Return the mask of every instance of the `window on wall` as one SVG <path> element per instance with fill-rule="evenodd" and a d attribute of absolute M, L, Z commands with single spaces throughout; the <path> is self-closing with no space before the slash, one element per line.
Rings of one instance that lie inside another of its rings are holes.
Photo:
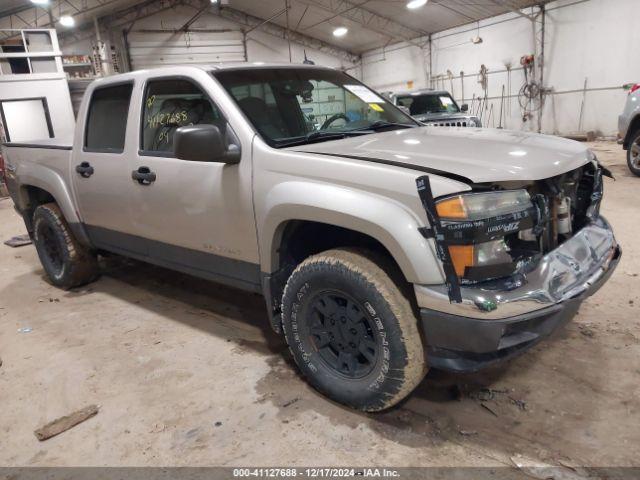
<path fill-rule="evenodd" d="M 85 150 L 109 153 L 121 153 L 124 149 L 127 121 L 133 84 L 129 83 L 97 89 L 93 92 L 87 118 L 85 141 Z"/>
<path fill-rule="evenodd" d="M 152 80 L 147 85 L 144 101 L 144 112 L 142 128 L 142 151 L 149 153 L 157 153 L 171 155 L 173 151 L 173 140 L 175 132 L 179 127 L 190 125 L 209 124 L 218 126 L 223 134 L 226 123 L 216 105 L 212 103 L 200 88 L 191 82 L 183 79 Z"/>

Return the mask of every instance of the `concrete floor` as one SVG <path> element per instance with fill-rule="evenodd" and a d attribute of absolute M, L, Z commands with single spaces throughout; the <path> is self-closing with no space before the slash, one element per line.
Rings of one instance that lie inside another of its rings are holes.
<path fill-rule="evenodd" d="M 297 375 L 283 342 L 269 330 L 262 298 L 151 266 L 123 260 L 110 260 L 101 279 L 87 288 L 65 293 L 46 283 L 33 246 L 12 249 L 0 244 L 0 461 L 3 466 L 113 465 L 134 466 L 222 465 L 229 466 L 295 465 L 486 466 L 511 465 L 516 456 L 551 465 L 640 466 L 640 327 L 638 323 L 640 275 L 640 225 L 637 208 L 640 180 L 628 173 L 620 146 L 610 143 L 593 144 L 603 162 L 612 169 L 618 181 L 607 180 L 603 211 L 613 225 L 624 250 L 623 260 L 607 286 L 585 303 L 576 319 L 554 337 L 511 363 L 476 375 L 452 375 L 434 371 L 402 406 L 384 414 L 366 415 L 343 408 L 318 395 Z M 32 431 L 43 424 L 94 402 L 102 406 L 99 415 L 46 442 L 38 442 Z M 0 240 L 25 232 L 23 225 L 7 199 L 0 201 Z M 31 333 L 18 333 L 23 326 L 32 328 Z"/>

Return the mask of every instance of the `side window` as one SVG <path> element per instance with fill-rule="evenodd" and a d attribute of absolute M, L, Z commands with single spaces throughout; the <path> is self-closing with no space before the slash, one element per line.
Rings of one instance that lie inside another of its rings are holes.
<path fill-rule="evenodd" d="M 128 114 L 133 84 L 123 84 L 114 86 L 97 89 L 93 92 L 87 116 L 85 140 L 84 145 L 85 149 L 91 151 L 113 153 L 121 153 L 124 149 Z"/>
<path fill-rule="evenodd" d="M 398 105 L 408 108 L 410 108 L 414 101 L 414 97 L 398 97 L 397 101 Z"/>
<path fill-rule="evenodd" d="M 223 134 L 226 122 L 218 109 L 196 85 L 189 81 L 180 79 L 150 81 L 147 86 L 144 101 L 144 108 L 141 143 L 143 152 L 169 153 L 173 151 L 173 136 L 178 127 L 201 124 L 210 124 L 218 126 Z"/>
<path fill-rule="evenodd" d="M 277 108 L 277 107 L 274 95 L 270 85 L 266 83 L 261 83 L 259 84 L 253 84 L 236 86 L 231 88 L 232 95 L 239 101 L 245 98 L 254 97 L 261 99 L 269 108 Z"/>
<path fill-rule="evenodd" d="M 269 138 L 283 138 L 291 135 L 290 131 L 285 122 L 287 114 L 295 116 L 295 111 L 291 103 L 287 103 L 287 98 L 283 101 L 281 96 L 281 105 L 278 105 L 273 89 L 268 82 L 240 85 L 231 88 L 231 93 L 238 103 L 240 107 L 255 123 L 258 130 Z M 298 132 L 303 134 L 307 132 Z M 282 111 L 286 111 L 285 115 Z"/>

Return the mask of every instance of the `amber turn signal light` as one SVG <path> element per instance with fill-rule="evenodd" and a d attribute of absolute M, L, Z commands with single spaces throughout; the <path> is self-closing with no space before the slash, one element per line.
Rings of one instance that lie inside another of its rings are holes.
<path fill-rule="evenodd" d="M 475 259 L 474 245 L 464 245 L 462 246 L 450 246 L 449 248 L 451 259 L 458 277 L 464 277 L 466 267 L 473 267 Z"/>
<path fill-rule="evenodd" d="M 467 219 L 467 213 L 464 204 L 464 200 L 461 196 L 457 196 L 438 202 L 436 208 L 438 214 L 440 218 L 451 219 Z"/>

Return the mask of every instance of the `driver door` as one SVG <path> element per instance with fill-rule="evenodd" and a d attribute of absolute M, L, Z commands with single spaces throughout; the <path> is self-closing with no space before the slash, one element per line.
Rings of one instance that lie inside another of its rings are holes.
<path fill-rule="evenodd" d="M 244 148 L 239 164 L 190 161 L 175 158 L 173 151 L 173 136 L 178 127 L 189 125 L 214 124 L 224 133 L 230 126 L 207 91 L 192 79 L 169 77 L 150 78 L 145 87 L 141 107 L 140 149 L 131 166 L 133 176 L 136 172 L 145 174 L 133 179 L 132 220 L 137 235 L 147 240 L 149 260 L 175 269 L 249 289 L 259 288 L 259 260 L 253 211 L 250 148 Z"/>

